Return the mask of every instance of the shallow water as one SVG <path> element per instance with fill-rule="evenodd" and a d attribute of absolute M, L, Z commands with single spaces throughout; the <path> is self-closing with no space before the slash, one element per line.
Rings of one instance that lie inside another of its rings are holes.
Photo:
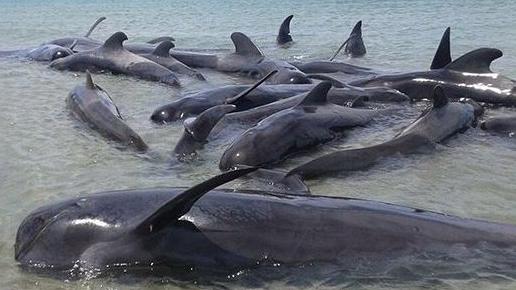
<path fill-rule="evenodd" d="M 369 53 L 364 58 L 348 60 L 353 63 L 387 70 L 402 71 L 427 69 L 445 26 L 452 26 L 452 53 L 455 58 L 470 50 L 484 46 L 500 48 L 506 56 L 494 62 L 493 70 L 516 79 L 516 1 L 464 1 L 449 3 L 435 0 L 415 1 L 286 1 L 228 1 L 200 0 L 195 2 L 169 1 L 89 1 L 3 1 L 0 5 L 0 50 L 30 47 L 57 37 L 84 34 L 96 18 L 106 15 L 107 19 L 93 34 L 93 38 L 102 39 L 119 30 L 126 32 L 131 40 L 140 41 L 163 35 L 175 36 L 177 47 L 216 48 L 231 48 L 229 33 L 239 30 L 249 35 L 268 56 L 289 59 L 326 59 L 347 35 L 356 21 L 363 19 L 364 40 Z M 143 156 L 119 149 L 72 118 L 65 107 L 65 98 L 70 90 L 85 78 L 82 74 L 54 71 L 41 64 L 13 59 L 0 59 L 0 132 L 2 148 L 0 155 L 0 289 L 47 289 L 146 288 L 151 289 L 195 287 L 194 282 L 165 279 L 139 280 L 129 279 L 100 279 L 65 282 L 26 273 L 17 267 L 13 257 L 14 236 L 21 219 L 38 206 L 80 194 L 115 189 L 191 185 L 219 172 L 217 166 L 223 147 L 221 143 L 201 151 L 201 160 L 188 165 L 171 163 L 171 151 L 182 130 L 181 123 L 163 127 L 152 124 L 148 118 L 155 108 L 176 98 L 182 91 L 157 84 L 121 76 L 95 75 L 94 80 L 110 93 L 128 123 L 151 146 L 151 152 Z M 308 182 L 313 193 L 367 198 L 469 217 L 516 224 L 516 150 L 516 140 L 472 129 L 445 142 L 435 153 L 387 161 L 369 171 Z M 420 258 L 398 259 L 387 265 L 378 265 L 377 276 L 365 275 L 360 266 L 347 272 L 335 267 L 287 269 L 273 267 L 248 273 L 215 284 L 220 287 L 239 288 L 249 286 L 264 288 L 300 287 L 382 289 L 395 288 L 451 288 L 492 289 L 516 287 L 515 276 L 503 262 L 493 262 L 477 256 L 465 263 L 463 257 L 429 266 Z M 349 148 L 377 143 L 387 139 L 410 122 L 426 104 L 413 104 L 403 118 L 391 118 L 351 132 L 344 138 L 323 146 L 318 150 L 291 160 L 282 165 L 286 168 L 315 156 L 340 148 Z M 279 24 L 287 14 L 293 14 L 292 35 L 296 43 L 288 50 L 276 48 L 274 40 Z M 205 84 L 183 78 L 184 91 L 238 82 L 236 77 L 206 72 L 209 81 Z M 514 109 L 489 110 L 488 115 L 516 113 Z"/>

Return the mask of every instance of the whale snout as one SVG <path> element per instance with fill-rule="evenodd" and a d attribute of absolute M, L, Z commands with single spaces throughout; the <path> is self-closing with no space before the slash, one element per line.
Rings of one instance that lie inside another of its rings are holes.
<path fill-rule="evenodd" d="M 230 147 L 229 149 L 224 152 L 219 163 L 219 168 L 224 171 L 229 170 L 232 168 L 236 167 L 238 165 L 246 165 L 245 162 L 246 164 L 245 152 L 238 150 L 234 150 L 234 149 Z"/>
<path fill-rule="evenodd" d="M 244 145 L 239 143 L 230 146 L 223 154 L 219 163 L 219 168 L 224 171 L 229 170 L 236 167 L 240 165 L 251 166 L 260 166 L 263 162 L 259 156 L 258 151 L 254 152 L 251 146 Z"/>
<path fill-rule="evenodd" d="M 171 104 L 160 107 L 153 112 L 150 118 L 154 123 L 160 124 L 164 124 L 176 121 L 186 117 L 184 112 L 181 111 L 176 109 L 176 107 Z"/>
<path fill-rule="evenodd" d="M 271 81 L 272 82 L 276 84 L 311 84 L 312 82 L 305 74 L 297 70 L 291 69 L 284 69 L 286 70 L 282 70 L 273 77 Z"/>

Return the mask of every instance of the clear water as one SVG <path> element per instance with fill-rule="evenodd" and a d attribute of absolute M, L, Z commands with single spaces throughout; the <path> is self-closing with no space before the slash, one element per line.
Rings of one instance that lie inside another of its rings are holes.
<path fill-rule="evenodd" d="M 236 30 L 247 33 L 268 56 L 289 59 L 326 59 L 347 35 L 356 21 L 363 19 L 364 40 L 368 50 L 366 57 L 348 61 L 361 65 L 390 70 L 422 70 L 428 68 L 441 35 L 447 25 L 452 27 L 452 50 L 454 58 L 474 48 L 485 46 L 503 49 L 505 56 L 494 63 L 493 69 L 516 78 L 516 1 L 465 1 L 445 2 L 434 0 L 405 1 L 397 0 L 324 1 L 308 0 L 217 1 L 213 0 L 184 1 L 16 1 L 0 0 L 0 50 L 29 47 L 59 37 L 84 34 L 94 20 L 102 15 L 108 18 L 92 36 L 101 40 L 118 30 L 126 32 L 131 40 L 140 41 L 163 35 L 173 35 L 178 47 L 230 48 L 229 34 Z M 218 173 L 217 163 L 224 146 L 219 144 L 201 152 L 202 160 L 188 165 L 171 162 L 171 151 L 182 130 L 181 123 L 161 128 L 149 122 L 149 116 L 156 107 L 175 99 L 182 91 L 162 85 L 121 76 L 97 75 L 93 78 L 109 92 L 129 124 L 145 139 L 152 149 L 148 155 L 142 156 L 119 150 L 69 116 L 64 103 L 67 94 L 76 84 L 83 81 L 83 75 L 54 71 L 41 64 L 13 59 L 0 59 L 0 230 L 0 289 L 95 289 L 99 288 L 168 289 L 196 287 L 194 282 L 165 279 L 138 280 L 130 279 L 101 279 L 74 281 L 53 280 L 24 272 L 16 265 L 13 256 L 14 237 L 21 219 L 38 206 L 80 194 L 113 189 L 190 185 Z M 366 172 L 309 182 L 314 193 L 366 198 L 439 211 L 462 216 L 516 224 L 516 139 L 492 135 L 473 129 L 448 141 L 433 154 L 388 161 Z M 309 267 L 296 269 L 269 268 L 217 283 L 218 287 L 239 288 L 249 286 L 260 288 L 300 287 L 382 289 L 396 288 L 495 289 L 516 287 L 516 276 L 500 261 L 494 262 L 480 256 L 464 260 L 459 250 L 456 259 L 428 266 L 424 259 L 396 260 L 377 266 L 376 275 L 364 274 L 360 266 L 344 271 L 330 266 L 317 271 Z M 282 166 L 287 168 L 311 157 L 337 149 L 373 144 L 388 139 L 398 130 L 409 123 L 426 104 L 417 104 L 402 118 L 390 119 L 350 133 L 346 138 L 321 147 L 319 151 L 291 160 Z M 294 14 L 291 32 L 297 44 L 287 50 L 277 49 L 274 42 L 278 26 L 287 14 Z M 184 91 L 239 81 L 232 77 L 206 71 L 209 82 L 205 84 L 183 79 Z M 489 110 L 488 115 L 516 113 L 513 109 Z M 514 262 L 515 254 L 507 253 L 506 260 Z"/>

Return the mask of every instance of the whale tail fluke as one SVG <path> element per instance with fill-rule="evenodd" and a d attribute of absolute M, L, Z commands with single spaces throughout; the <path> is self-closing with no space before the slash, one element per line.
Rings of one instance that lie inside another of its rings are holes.
<path fill-rule="evenodd" d="M 443 68 L 447 65 L 452 61 L 451 57 L 450 40 L 450 27 L 448 27 L 445 31 L 442 37 L 436 52 L 433 59 L 430 69 L 439 69 Z"/>

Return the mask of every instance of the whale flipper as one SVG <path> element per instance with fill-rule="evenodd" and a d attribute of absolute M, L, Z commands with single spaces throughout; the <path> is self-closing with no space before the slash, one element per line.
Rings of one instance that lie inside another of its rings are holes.
<path fill-rule="evenodd" d="M 123 49 L 123 42 L 128 39 L 127 35 L 125 33 L 121 32 L 116 32 L 106 40 L 102 46 L 102 48 L 106 49 L 113 50 Z"/>
<path fill-rule="evenodd" d="M 163 41 L 156 47 L 152 53 L 154 55 L 164 57 L 169 57 L 170 55 L 169 51 L 176 46 L 171 42 L 169 41 Z"/>
<path fill-rule="evenodd" d="M 176 222 L 178 219 L 189 211 L 196 201 L 200 199 L 203 195 L 217 187 L 247 174 L 256 170 L 256 167 L 247 167 L 249 168 L 238 169 L 226 172 L 211 178 L 186 190 L 164 204 L 137 226 L 135 229 L 135 234 L 147 234 L 152 232 L 156 232 L 164 228 L 168 224 Z"/>
<path fill-rule="evenodd" d="M 447 65 L 452 61 L 451 57 L 450 40 L 450 27 L 448 27 L 445 31 L 442 37 L 438 47 L 435 55 L 434 56 L 430 69 L 439 69 L 443 68 Z"/>
<path fill-rule="evenodd" d="M 292 42 L 293 40 L 290 34 L 290 23 L 293 17 L 293 15 L 289 15 L 289 16 L 285 18 L 280 27 L 277 38 L 276 37 L 277 43 L 277 44 L 282 45 L 283 45 L 289 42 Z"/>
<path fill-rule="evenodd" d="M 469 52 L 465 54 L 446 66 L 445 69 L 459 71 L 463 72 L 478 73 L 493 73 L 490 69 L 490 65 L 492 61 L 501 57 L 503 54 L 501 50 L 493 48 L 480 48 Z"/>
<path fill-rule="evenodd" d="M 444 91 L 441 86 L 437 86 L 434 88 L 433 95 L 433 108 L 440 108 L 445 106 L 449 101 L 448 97 L 445 95 Z"/>
<path fill-rule="evenodd" d="M 238 101 L 240 99 L 246 96 L 255 89 L 261 84 L 278 72 L 278 70 L 273 70 L 250 87 L 237 95 L 232 97 L 229 97 L 225 99 L 225 103 L 234 103 Z"/>
<path fill-rule="evenodd" d="M 318 104 L 325 103 L 327 102 L 327 95 L 332 86 L 331 82 L 325 81 L 323 81 L 315 86 L 306 96 L 297 106 L 302 106 Z"/>
<path fill-rule="evenodd" d="M 160 37 L 157 37 L 146 42 L 150 44 L 155 44 L 160 43 L 164 41 L 168 41 L 172 42 L 176 40 L 172 37 L 168 36 L 164 36 Z"/>
<path fill-rule="evenodd" d="M 244 34 L 240 32 L 235 32 L 231 34 L 231 39 L 235 47 L 235 53 L 240 55 L 251 56 L 264 56 L 263 54 L 258 48 L 250 39 L 249 37 Z"/>
<path fill-rule="evenodd" d="M 86 79 L 85 86 L 87 89 L 91 89 L 92 90 L 96 89 L 96 86 L 93 81 L 90 73 L 87 69 L 86 72 Z"/>
<path fill-rule="evenodd" d="M 94 24 L 93 24 L 85 35 L 84 37 L 88 38 L 94 30 L 100 23 L 106 19 L 107 18 L 103 16 L 99 18 L 98 18 Z"/>

